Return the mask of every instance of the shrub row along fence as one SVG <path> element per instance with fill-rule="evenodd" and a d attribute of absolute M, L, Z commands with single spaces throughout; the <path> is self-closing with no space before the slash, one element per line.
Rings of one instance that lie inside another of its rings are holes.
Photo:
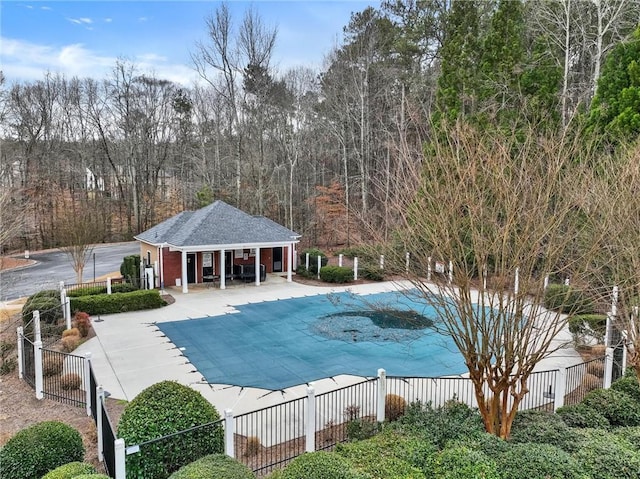
<path fill-rule="evenodd" d="M 470 379 L 461 377 L 439 377 L 433 378 L 388 376 L 382 368 L 376 377 L 368 378 L 346 387 L 317 394 L 313 386 L 308 387 L 306 396 L 237 416 L 227 409 L 222 420 L 126 447 L 124 441 L 117 438 L 116 430 L 105 407 L 105 394 L 95 376 L 91 364 L 91 355 L 80 356 L 44 349 L 40 339 L 39 322 L 36 318 L 34 343 L 24 336 L 22 329 L 18 327 L 19 375 L 35 389 L 36 397 L 40 399 L 45 397 L 86 408 L 88 414 L 94 418 L 98 431 L 98 454 L 108 474 L 115 479 L 125 479 L 127 467 L 136 468 L 142 457 L 164 452 L 154 463 L 168 471 L 173 456 L 165 451 L 174 451 L 177 458 L 187 450 L 197 452 L 199 445 L 222 452 L 243 462 L 261 477 L 282 466 L 305 452 L 332 449 L 337 444 L 374 430 L 377 422 L 398 418 L 408 403 L 419 401 L 438 408 L 452 399 L 477 408 L 473 385 Z M 527 383 L 529 391 L 519 408 L 553 411 L 562 406 L 579 403 L 588 391 L 599 388 L 608 388 L 612 383 L 613 350 L 608 348 L 604 357 L 570 367 L 532 373 Z"/>

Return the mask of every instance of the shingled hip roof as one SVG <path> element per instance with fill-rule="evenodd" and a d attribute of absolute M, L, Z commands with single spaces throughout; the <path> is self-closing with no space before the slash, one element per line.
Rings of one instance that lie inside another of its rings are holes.
<path fill-rule="evenodd" d="M 196 211 L 185 211 L 174 216 L 136 236 L 137 240 L 156 245 L 167 245 L 177 247 L 215 246 L 251 244 L 286 243 L 296 242 L 301 235 L 262 216 L 252 216 L 218 199 L 218 201 Z"/>

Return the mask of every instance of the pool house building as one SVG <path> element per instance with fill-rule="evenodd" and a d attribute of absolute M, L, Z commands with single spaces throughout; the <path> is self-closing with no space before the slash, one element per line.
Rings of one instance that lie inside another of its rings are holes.
<path fill-rule="evenodd" d="M 267 273 L 286 273 L 288 283 L 292 281 L 292 272 L 295 267 L 295 249 L 300 237 L 297 233 L 263 216 L 250 215 L 222 201 L 217 201 L 196 211 L 184 211 L 135 236 L 140 245 L 140 252 L 147 278 L 152 277 L 153 287 L 180 286 L 183 293 L 188 293 L 189 284 L 207 283 L 218 284 L 224 290 L 228 281 L 254 282 L 258 285 L 265 280 Z"/>

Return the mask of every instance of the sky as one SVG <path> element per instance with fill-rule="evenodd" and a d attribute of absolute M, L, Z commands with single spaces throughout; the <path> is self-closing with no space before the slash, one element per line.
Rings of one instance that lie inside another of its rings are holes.
<path fill-rule="evenodd" d="M 188 86 L 198 79 L 191 60 L 191 54 L 196 52 L 196 42 L 207 42 L 206 19 L 222 2 L 198 0 L 171 1 L 155 0 L 120 1 L 77 0 L 73 1 L 23 0 L 1 0 L 0 5 L 0 64 L 7 83 L 39 80 L 48 72 L 81 77 L 106 78 L 119 58 L 136 64 L 141 73 L 153 73 L 158 77 Z M 239 24 L 246 9 L 252 8 L 259 13 L 266 25 L 277 27 L 278 33 L 272 64 L 281 72 L 292 66 L 321 67 L 325 55 L 341 40 L 343 27 L 348 24 L 352 12 L 361 11 L 369 5 L 379 6 L 381 1 L 367 0 L 256 0 L 252 2 L 232 0 L 227 2 L 234 21 Z"/>

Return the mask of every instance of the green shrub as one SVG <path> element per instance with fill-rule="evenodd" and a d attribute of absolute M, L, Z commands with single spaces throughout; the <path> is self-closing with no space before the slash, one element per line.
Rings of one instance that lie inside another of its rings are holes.
<path fill-rule="evenodd" d="M 347 267 L 333 266 L 323 266 L 320 271 L 320 280 L 331 283 L 344 283 L 352 281 L 354 277 L 354 273 L 352 269 Z"/>
<path fill-rule="evenodd" d="M 615 381 L 611 386 L 611 389 L 625 393 L 640 403 L 640 384 L 634 373 L 634 376 L 626 375 Z"/>
<path fill-rule="evenodd" d="M 550 284 L 545 291 L 544 302 L 545 308 L 558 311 L 565 314 L 576 315 L 590 314 L 594 313 L 594 306 L 592 302 L 585 293 L 570 286 L 557 284 Z"/>
<path fill-rule="evenodd" d="M 201 458 L 184 466 L 170 476 L 171 479 L 252 479 L 256 477 L 248 467 L 229 456 L 222 454 L 213 454 Z"/>
<path fill-rule="evenodd" d="M 548 479 L 585 479 L 585 472 L 582 465 L 567 452 L 550 444 L 522 443 L 515 444 L 497 458 L 497 462 L 503 479 L 541 478 Z"/>
<path fill-rule="evenodd" d="M 95 474 L 96 472 L 95 468 L 91 464 L 80 462 L 71 462 L 60 466 L 44 475 L 41 479 L 73 479 L 79 475 L 86 474 Z"/>
<path fill-rule="evenodd" d="M 125 312 L 159 308 L 166 305 L 166 302 L 162 299 L 158 290 L 137 290 L 137 291 L 126 293 L 116 293 L 109 295 L 105 294 L 72 298 L 71 303 L 72 310 L 79 310 L 84 311 L 91 315 L 104 314 L 112 314 Z"/>
<path fill-rule="evenodd" d="M 123 261 L 120 267 L 120 272 L 127 282 L 139 287 L 140 283 L 140 263 L 141 259 L 139 255 L 131 255 L 123 258 Z"/>
<path fill-rule="evenodd" d="M 186 386 L 170 381 L 164 381 L 149 387 L 136 396 L 125 408 L 118 426 L 118 436 L 124 439 L 126 444 L 134 445 L 181 431 L 200 425 L 209 424 L 220 419 L 218 412 L 200 393 Z M 164 479 L 181 467 L 199 458 L 210 454 L 223 452 L 223 429 L 218 423 L 201 428 L 141 447 L 140 452 L 127 456 L 127 477 L 134 478 L 143 477 L 147 478 Z"/>
<path fill-rule="evenodd" d="M 107 294 L 107 286 L 96 286 L 92 287 L 80 288 L 67 292 L 67 296 L 71 298 L 72 297 L 90 296 L 103 294 Z M 128 283 L 119 283 L 111 285 L 111 293 L 123 293 L 128 292 L 137 291 L 138 289 L 134 284 Z"/>
<path fill-rule="evenodd" d="M 346 427 L 346 435 L 349 441 L 358 441 L 367 439 L 372 437 L 379 431 L 379 425 L 377 422 L 365 419 L 357 418 L 348 421 Z"/>
<path fill-rule="evenodd" d="M 320 250 L 316 248 L 309 248 L 301 252 L 300 257 L 300 264 L 303 269 L 306 269 L 306 254 L 309 253 L 309 267 L 308 271 L 311 275 L 315 275 L 318 273 L 317 262 L 317 257 L 320 256 L 321 258 L 321 269 L 328 264 L 328 259 L 325 253 Z"/>
<path fill-rule="evenodd" d="M 577 314 L 570 317 L 568 322 L 569 330 L 573 334 L 575 339 L 579 339 L 585 336 L 593 337 L 599 343 L 603 343 L 606 327 L 606 315 L 594 314 Z"/>
<path fill-rule="evenodd" d="M 440 479 L 470 479 L 474 478 L 491 479 L 501 479 L 497 469 L 496 463 L 482 452 L 473 450 L 465 447 L 455 447 L 445 449 L 436 457 L 433 469 L 433 477 Z"/>
<path fill-rule="evenodd" d="M 583 467 L 585 471 L 590 477 L 600 479 L 638 479 L 638 471 L 640 471 L 640 454 L 632 448 L 631 444 L 622 438 L 601 430 L 584 431 L 587 439 L 583 447 L 574 452 L 574 457 Z"/>
<path fill-rule="evenodd" d="M 360 271 L 360 276 L 365 279 L 372 281 L 384 281 L 384 270 L 379 267 L 375 266 L 364 266 Z"/>
<path fill-rule="evenodd" d="M 629 442 L 636 451 L 640 454 L 640 426 L 634 426 L 632 427 L 623 427 L 617 428 L 612 432 L 617 436 Z"/>
<path fill-rule="evenodd" d="M 511 429 L 510 441 L 517 443 L 537 443 L 553 445 L 567 452 L 572 452 L 580 445 L 579 441 L 580 437 L 578 432 L 568 426 L 559 415 L 538 411 L 522 411 L 517 413 Z"/>
<path fill-rule="evenodd" d="M 111 289 L 112 293 L 124 293 L 136 291 L 140 288 L 136 287 L 133 283 L 118 283 L 116 284 L 112 284 Z"/>
<path fill-rule="evenodd" d="M 430 403 L 424 404 L 417 402 L 409 404 L 404 415 L 397 422 L 391 423 L 394 427 L 418 436 L 442 449 L 448 441 L 476 436 L 485 432 L 480 415 L 474 410 L 456 400 L 450 400 L 441 407 L 433 408 Z"/>
<path fill-rule="evenodd" d="M 282 475 L 282 479 L 351 479 L 355 476 L 350 472 L 350 464 L 342 457 L 334 453 L 324 452 L 316 452 L 306 453 L 294 459 L 284 470 Z"/>
<path fill-rule="evenodd" d="M 76 476 L 73 477 L 73 479 L 111 479 L 111 477 L 107 475 L 103 474 L 96 473 L 94 474 L 83 474 Z"/>
<path fill-rule="evenodd" d="M 470 449 L 480 451 L 487 455 L 487 457 L 496 458 L 508 450 L 511 446 L 511 444 L 495 435 L 484 432 L 465 438 L 461 438 L 454 441 L 449 441 L 446 445 L 447 448 L 462 446 L 470 448 Z"/>
<path fill-rule="evenodd" d="M 56 334 L 58 323 L 63 319 L 63 313 L 60 300 L 60 293 L 54 290 L 44 290 L 29 297 L 23 306 L 21 311 L 25 335 L 33 339 L 33 311 L 40 311 L 41 331 L 43 336 Z"/>
<path fill-rule="evenodd" d="M 558 409 L 556 413 L 567 425 L 573 428 L 595 428 L 608 429 L 610 424 L 606 417 L 594 410 L 581 404 L 565 406 Z"/>
<path fill-rule="evenodd" d="M 35 424 L 20 431 L 11 438 L 0 451 L 0 468 L 3 477 L 14 479 L 31 479 L 41 477 L 48 472 L 68 462 L 82 461 L 85 453 L 81 435 L 77 430 L 66 424 L 55 421 L 48 421 Z"/>
<path fill-rule="evenodd" d="M 581 404 L 585 407 L 601 414 L 607 419 L 612 426 L 636 426 L 640 425 L 640 402 L 635 399 L 624 392 L 613 389 L 599 389 L 590 392 L 586 395 Z"/>
<path fill-rule="evenodd" d="M 368 477 L 374 477 L 379 479 L 409 477 L 416 479 L 424 477 L 422 470 L 428 467 L 436 453 L 436 448 L 432 445 L 412 436 L 404 435 L 392 430 L 387 430 L 367 440 L 341 444 L 336 445 L 336 453 L 349 461 L 357 472 L 361 473 Z"/>

